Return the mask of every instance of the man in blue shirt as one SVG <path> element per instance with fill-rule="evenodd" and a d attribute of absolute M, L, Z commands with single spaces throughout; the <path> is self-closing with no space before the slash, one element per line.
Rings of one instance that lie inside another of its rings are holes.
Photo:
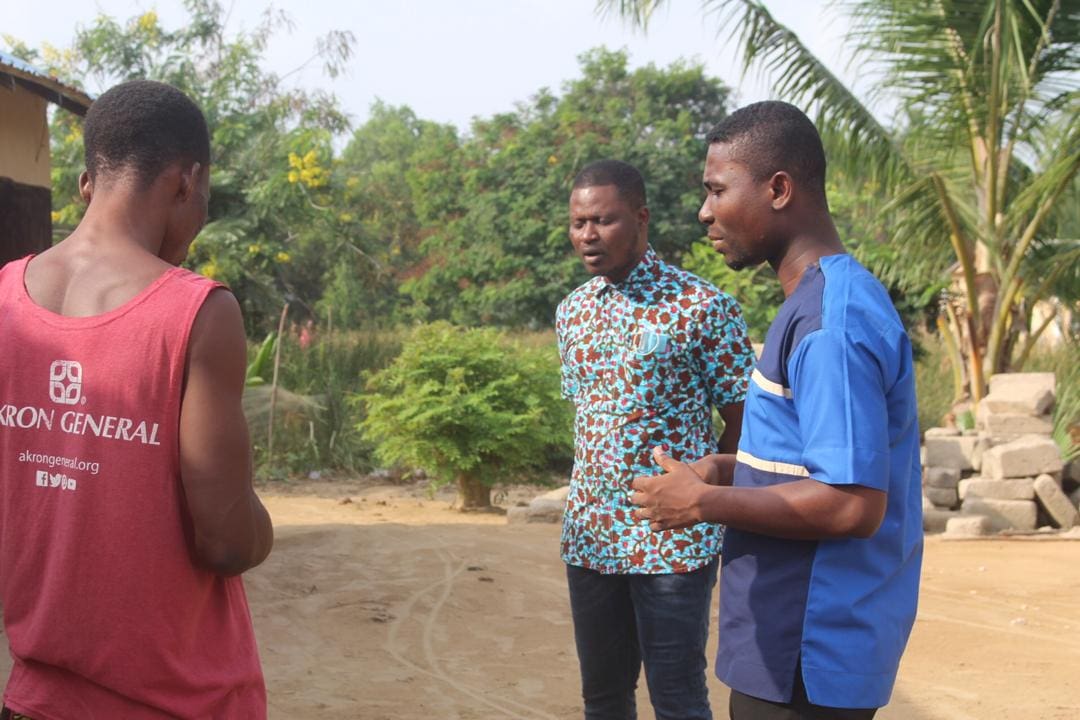
<path fill-rule="evenodd" d="M 911 350 L 906 333 L 882 285 L 844 251 L 826 204 L 824 151 L 817 130 L 801 111 L 783 102 L 753 104 L 732 114 L 709 134 L 704 180 L 707 197 L 699 213 L 713 245 L 733 270 L 768 262 L 778 274 L 786 299 L 770 328 L 746 397 L 741 438 L 737 455 L 712 455 L 690 467 L 654 449 L 665 476 L 635 479 L 635 516 L 660 531 L 709 520 L 729 526 L 723 547 L 717 676 L 732 688 L 730 710 L 732 719 L 870 718 L 889 701 L 899 662 L 915 617 L 922 547 L 919 441 Z"/>

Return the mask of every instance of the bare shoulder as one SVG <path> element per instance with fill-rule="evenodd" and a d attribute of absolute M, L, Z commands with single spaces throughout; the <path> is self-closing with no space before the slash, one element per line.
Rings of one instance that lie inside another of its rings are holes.
<path fill-rule="evenodd" d="M 213 367 L 226 368 L 238 362 L 242 365 L 246 363 L 246 343 L 243 320 L 239 304 L 233 293 L 224 288 L 215 288 L 209 294 L 197 314 L 191 332 L 189 347 L 189 358 L 192 363 L 208 363 Z"/>

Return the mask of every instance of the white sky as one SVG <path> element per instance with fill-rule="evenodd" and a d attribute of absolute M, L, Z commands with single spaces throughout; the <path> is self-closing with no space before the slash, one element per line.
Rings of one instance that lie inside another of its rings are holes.
<path fill-rule="evenodd" d="M 289 77 L 289 82 L 333 91 L 357 124 L 364 121 L 373 100 L 409 105 L 420 117 L 467 127 L 471 118 L 511 110 L 516 102 L 525 101 L 543 86 L 558 91 L 564 81 L 578 76 L 577 55 L 596 46 L 628 50 L 632 67 L 653 63 L 664 66 L 679 58 L 704 60 L 707 72 L 735 88 L 738 105 L 770 97 L 767 86 L 755 76 L 744 79 L 729 48 L 728 32 L 718 32 L 716 15 L 706 17 L 698 0 L 675 0 L 656 15 L 647 34 L 632 30 L 618 18 L 597 16 L 593 0 L 275 0 L 272 7 L 285 11 L 295 25 L 290 34 L 283 30 L 269 48 L 267 67 L 284 76 L 313 54 L 316 38 L 333 29 L 350 30 L 356 35 L 355 51 L 345 74 L 333 80 L 324 76 L 318 62 Z M 123 20 L 153 8 L 167 28 L 174 28 L 187 17 L 180 0 L 0 0 L 0 34 L 10 34 L 37 48 L 45 42 L 62 47 L 69 44 L 77 27 L 89 25 L 102 12 Z M 840 55 L 845 20 L 822 0 L 766 0 L 776 19 L 788 25 L 833 71 L 849 81 L 856 78 Z M 259 0 L 223 0 L 231 9 L 229 29 L 253 28 L 270 3 Z M 92 93 L 104 90 L 90 84 L 86 89 Z"/>

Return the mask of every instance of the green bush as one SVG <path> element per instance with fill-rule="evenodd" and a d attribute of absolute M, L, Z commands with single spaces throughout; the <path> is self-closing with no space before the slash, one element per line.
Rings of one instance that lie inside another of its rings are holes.
<path fill-rule="evenodd" d="M 468 329 L 441 322 L 417 327 L 405 343 L 399 356 L 390 366 L 372 376 L 362 399 L 368 415 L 359 425 L 365 436 L 375 444 L 376 456 L 384 463 L 424 468 L 435 486 L 456 483 L 460 508 L 469 509 L 490 506 L 490 488 L 495 482 L 543 468 L 552 457 L 572 454 L 572 408 L 560 397 L 558 357 L 551 343 L 519 342 L 494 329 Z"/>

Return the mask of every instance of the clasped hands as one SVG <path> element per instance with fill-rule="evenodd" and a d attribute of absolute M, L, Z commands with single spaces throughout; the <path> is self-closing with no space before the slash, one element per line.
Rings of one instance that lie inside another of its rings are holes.
<path fill-rule="evenodd" d="M 709 492 L 711 486 L 730 484 L 734 460 L 734 455 L 718 455 L 708 456 L 689 464 L 677 461 L 671 457 L 659 446 L 653 449 L 653 458 L 663 471 L 662 475 L 637 477 L 632 481 L 633 494 L 630 501 L 638 507 L 631 513 L 634 520 L 647 521 L 653 531 L 683 528 L 705 521 L 702 515 L 702 497 Z"/>

